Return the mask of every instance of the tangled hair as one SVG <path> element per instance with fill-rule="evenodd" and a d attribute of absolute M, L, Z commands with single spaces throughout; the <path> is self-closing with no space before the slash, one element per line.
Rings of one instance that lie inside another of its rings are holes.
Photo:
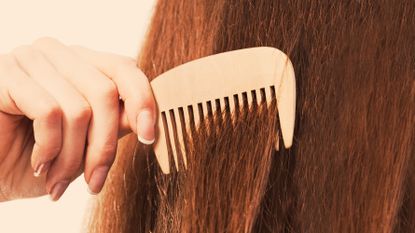
<path fill-rule="evenodd" d="M 184 0 L 164 1 L 158 1 L 139 65 L 151 79 L 171 68 L 196 58 L 231 50 L 256 46 L 270 46 L 278 48 L 288 54 L 296 70 L 297 90 L 297 121 L 293 148 L 289 150 L 274 151 L 279 128 L 274 99 L 270 107 L 262 102 L 248 109 L 242 103 L 238 111 L 217 113 L 205 118 L 200 128 L 190 130 L 195 138 L 186 142 L 189 153 L 189 170 L 162 175 L 151 148 L 138 143 L 135 134 L 127 135 L 119 143 L 117 160 L 91 217 L 89 232 L 103 233 L 162 232 L 380 232 L 414 232 L 415 226 L 415 136 L 415 1 L 373 0 L 338 1 L 290 0 Z"/>

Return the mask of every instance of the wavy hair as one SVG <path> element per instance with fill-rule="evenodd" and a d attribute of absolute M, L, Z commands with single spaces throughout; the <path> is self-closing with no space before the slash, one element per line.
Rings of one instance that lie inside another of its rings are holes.
<path fill-rule="evenodd" d="M 415 227 L 415 174 L 414 170 L 415 118 L 415 1 L 373 0 L 338 1 L 290 0 L 183 0 L 167 1 L 159 0 L 138 64 L 151 79 L 165 71 L 185 62 L 208 55 L 236 49 L 257 46 L 270 46 L 278 48 L 288 54 L 296 70 L 297 90 L 297 118 L 294 145 L 290 150 L 275 151 L 273 146 L 278 132 L 278 122 L 274 100 L 270 107 L 262 103 L 249 109 L 241 107 L 241 111 L 217 113 L 205 119 L 201 128 L 193 130 L 194 138 L 185 143 L 190 149 L 190 167 L 186 171 L 162 175 L 151 149 L 138 143 L 135 135 L 127 135 L 119 143 L 117 159 L 91 216 L 89 231 L 98 233 L 173 232 L 413 232 Z M 235 125 L 230 124 L 230 119 L 237 119 Z"/>

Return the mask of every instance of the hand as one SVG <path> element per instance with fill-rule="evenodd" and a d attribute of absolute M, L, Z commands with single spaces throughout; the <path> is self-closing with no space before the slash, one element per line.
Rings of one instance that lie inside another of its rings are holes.
<path fill-rule="evenodd" d="M 78 46 L 66 46 L 53 38 L 40 38 L 31 45 L 18 47 L 8 54 L 0 56 L 0 201 L 51 194 L 52 200 L 58 200 L 65 191 L 70 183 L 84 171 L 84 176 L 91 193 L 100 193 L 109 170 L 114 160 L 118 139 L 127 134 L 133 132 L 137 134 L 140 141 L 149 145 L 154 141 L 155 109 L 155 101 L 147 78 L 136 66 L 135 60 L 118 55 L 94 51 Z"/>

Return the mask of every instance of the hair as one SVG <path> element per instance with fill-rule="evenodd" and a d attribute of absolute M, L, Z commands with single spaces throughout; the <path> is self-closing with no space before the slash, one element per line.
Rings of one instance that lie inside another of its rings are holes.
<path fill-rule="evenodd" d="M 138 64 L 151 80 L 167 70 L 190 60 L 226 51 L 256 46 L 271 46 L 282 50 L 290 57 L 296 73 L 297 89 L 296 129 L 293 148 L 286 150 L 281 146 L 277 152 L 273 146 L 280 141 L 275 98 L 268 107 L 263 101 L 249 109 L 242 103 L 235 113 L 218 112 L 204 119 L 200 128 L 191 130 L 192 138 L 185 141 L 189 152 L 189 166 L 187 170 L 164 175 L 160 170 L 151 148 L 138 143 L 135 135 L 130 134 L 119 141 L 117 159 L 91 216 L 89 231 L 98 233 L 167 232 L 395 232 L 413 232 L 415 228 L 415 174 L 414 170 L 415 118 L 415 1 L 371 0 L 340 1 L 286 0 L 277 1 L 263 0 L 176 0 L 158 2 Z"/>

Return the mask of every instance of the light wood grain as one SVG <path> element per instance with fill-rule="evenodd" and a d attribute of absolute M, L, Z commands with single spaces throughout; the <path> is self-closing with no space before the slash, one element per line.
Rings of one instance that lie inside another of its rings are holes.
<path fill-rule="evenodd" d="M 296 91 L 294 70 L 291 62 L 287 56 L 278 49 L 267 47 L 257 47 L 227 52 L 214 55 L 195 60 L 176 67 L 162 74 L 151 82 L 159 113 L 157 127 L 156 140 L 154 146 L 155 153 L 163 172 L 167 174 L 170 172 L 167 150 L 167 142 L 164 134 L 166 129 L 169 132 L 175 166 L 178 170 L 178 156 L 177 149 L 185 156 L 181 130 L 188 130 L 188 117 L 185 128 L 178 127 L 180 149 L 175 146 L 169 110 L 174 109 L 176 126 L 180 125 L 180 120 L 177 109 L 182 106 L 186 111 L 188 105 L 192 105 L 196 127 L 199 123 L 198 103 L 202 103 L 204 118 L 207 114 L 206 102 L 211 100 L 214 107 L 215 99 L 221 99 L 221 108 L 224 109 L 224 97 L 228 97 L 231 111 L 234 111 L 234 99 L 233 95 L 247 92 L 248 103 L 252 104 L 251 90 L 255 90 L 258 104 L 261 100 L 260 88 L 265 88 L 266 98 L 270 102 L 270 86 L 275 86 L 279 119 L 284 145 L 287 148 L 291 147 L 293 138 L 295 115 Z M 165 130 L 161 120 L 162 111 L 166 113 L 168 126 Z M 239 103 L 242 103 L 242 96 L 239 96 Z M 182 158 L 185 162 L 187 158 Z"/>

